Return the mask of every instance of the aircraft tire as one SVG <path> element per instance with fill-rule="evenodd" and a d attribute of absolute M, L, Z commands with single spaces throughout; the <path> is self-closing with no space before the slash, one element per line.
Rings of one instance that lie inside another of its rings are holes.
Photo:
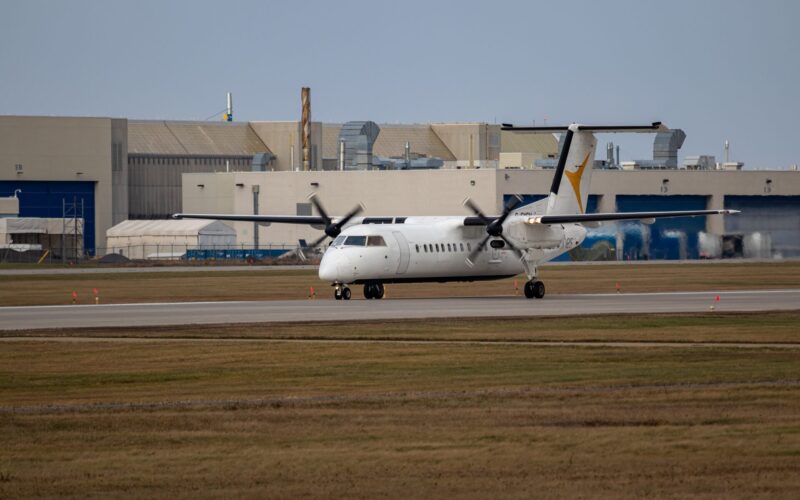
<path fill-rule="evenodd" d="M 535 298 L 540 299 L 544 297 L 545 295 L 545 286 L 543 282 L 539 281 L 535 281 L 532 286 L 534 299 Z"/>
<path fill-rule="evenodd" d="M 535 297 L 534 290 L 534 283 L 533 281 L 529 281 L 525 283 L 524 288 L 524 293 L 525 297 L 529 299 L 533 299 Z"/>
<path fill-rule="evenodd" d="M 351 298 L 351 292 L 349 288 L 345 287 L 344 286 L 341 293 L 343 301 L 344 300 L 350 300 Z"/>
<path fill-rule="evenodd" d="M 376 298 L 376 295 L 374 285 L 369 283 L 364 285 L 364 286 L 363 292 L 365 299 L 369 300 L 370 299 Z"/>
<path fill-rule="evenodd" d="M 378 299 L 382 299 L 384 297 L 385 293 L 384 285 L 380 283 L 376 283 L 378 284 L 375 284 L 374 294 L 374 298 Z"/>

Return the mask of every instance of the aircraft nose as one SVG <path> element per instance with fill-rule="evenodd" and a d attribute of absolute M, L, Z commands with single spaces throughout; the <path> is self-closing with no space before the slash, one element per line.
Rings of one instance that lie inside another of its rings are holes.
<path fill-rule="evenodd" d="M 319 275 L 320 279 L 324 281 L 337 282 L 341 282 L 346 283 L 352 281 L 353 276 L 352 269 L 349 258 L 339 249 L 335 249 L 325 253 L 320 264 Z"/>
<path fill-rule="evenodd" d="M 331 254 L 333 253 L 329 251 L 324 254 L 319 266 L 319 276 L 321 280 L 333 282 L 337 280 L 337 274 L 338 276 L 337 268 L 336 257 Z"/>

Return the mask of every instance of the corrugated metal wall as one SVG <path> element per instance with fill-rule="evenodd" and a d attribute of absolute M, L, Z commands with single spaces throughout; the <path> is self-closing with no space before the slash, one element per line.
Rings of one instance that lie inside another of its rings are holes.
<path fill-rule="evenodd" d="M 189 173 L 226 172 L 226 161 L 230 161 L 230 171 L 250 171 L 252 156 L 210 157 L 164 156 L 137 155 L 128 154 L 129 166 L 129 219 L 160 219 L 169 218 L 172 214 L 182 211 L 182 174 Z"/>

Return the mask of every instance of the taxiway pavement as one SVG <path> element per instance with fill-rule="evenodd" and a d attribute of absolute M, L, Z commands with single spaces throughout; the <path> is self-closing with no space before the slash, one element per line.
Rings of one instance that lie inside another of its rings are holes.
<path fill-rule="evenodd" d="M 0 330 L 108 327 L 241 323 L 332 321 L 475 317 L 521 317 L 589 315 L 616 313 L 688 313 L 709 312 L 712 305 L 717 312 L 800 310 L 800 289 L 752 290 L 693 292 L 552 295 L 540 300 L 529 300 L 522 297 L 498 297 L 355 300 L 346 301 L 320 300 L 201 302 L 7 307 L 0 307 Z"/>

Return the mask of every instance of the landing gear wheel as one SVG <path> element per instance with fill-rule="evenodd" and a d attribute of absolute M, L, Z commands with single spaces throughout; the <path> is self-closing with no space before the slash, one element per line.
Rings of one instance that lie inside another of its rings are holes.
<path fill-rule="evenodd" d="M 533 281 L 529 281 L 525 283 L 524 288 L 524 293 L 525 297 L 529 299 L 533 299 L 534 298 Z"/>
<path fill-rule="evenodd" d="M 384 287 L 381 283 L 369 283 L 364 285 L 364 297 L 369 300 L 370 299 L 379 299 L 383 298 L 385 292 Z"/>
<path fill-rule="evenodd" d="M 343 300 L 350 300 L 351 298 L 351 292 L 349 288 L 345 287 L 344 287 L 341 292 L 341 296 Z"/>
<path fill-rule="evenodd" d="M 335 300 L 342 300 L 342 294 L 340 289 L 338 288 L 337 287 L 334 291 L 334 296 Z"/>
<path fill-rule="evenodd" d="M 533 292 L 534 298 L 540 299 L 544 297 L 545 295 L 545 286 L 543 282 L 539 281 L 535 281 L 533 284 Z"/>
<path fill-rule="evenodd" d="M 524 290 L 525 297 L 529 299 L 535 298 L 539 299 L 544 297 L 545 293 L 545 287 L 543 282 L 539 281 L 529 281 L 525 283 Z"/>

